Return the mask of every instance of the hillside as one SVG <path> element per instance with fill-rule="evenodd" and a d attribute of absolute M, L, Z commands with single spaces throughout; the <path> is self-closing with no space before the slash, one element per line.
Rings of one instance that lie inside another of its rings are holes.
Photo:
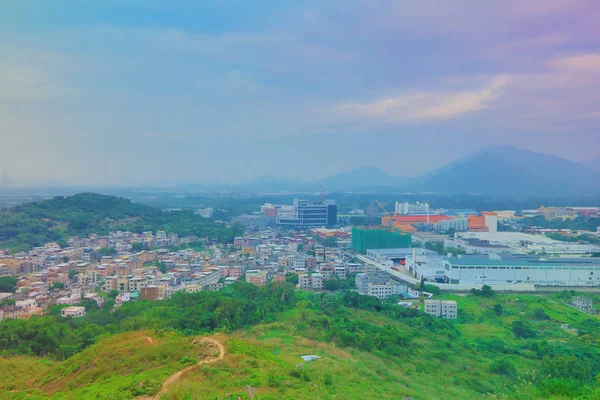
<path fill-rule="evenodd" d="M 106 333 L 97 333 L 97 341 L 66 359 L 57 350 L 46 357 L 10 356 L 6 353 L 27 352 L 28 338 L 21 336 L 27 331 L 40 331 L 31 325 L 42 318 L 15 322 L 9 329 L 0 323 L 0 347 L 9 336 L 22 341 L 22 347 L 5 349 L 0 365 L 5 372 L 0 380 L 0 398 L 195 399 L 249 399 L 251 392 L 258 399 L 468 399 L 598 399 L 600 389 L 595 379 L 600 371 L 600 320 L 561 304 L 573 294 L 566 292 L 550 296 L 518 295 L 495 295 L 489 297 L 441 295 L 459 302 L 459 321 L 445 321 L 374 298 L 343 291 L 331 296 L 299 291 L 297 299 L 288 285 L 270 285 L 260 288 L 239 284 L 225 291 L 175 296 L 172 300 L 126 304 L 113 316 L 104 312 L 76 321 L 57 319 L 50 324 L 76 324 L 75 333 L 99 324 L 117 326 L 126 331 L 106 337 Z M 314 354 L 323 358 L 310 362 L 303 361 L 299 356 Z M 23 325 L 23 334 L 14 329 L 16 324 Z"/>
<path fill-rule="evenodd" d="M 493 146 L 467 156 L 419 178 L 405 188 L 411 191 L 415 191 L 443 193 L 476 193 L 490 195 L 552 195 L 568 193 L 598 193 L 596 182 L 600 179 L 600 175 L 577 163 L 558 157 L 514 148 L 506 146 Z"/>
<path fill-rule="evenodd" d="M 181 236 L 195 235 L 199 237 L 209 237 L 225 242 L 231 240 L 238 232 L 197 216 L 190 210 L 167 212 L 151 207 L 134 203 L 124 198 L 88 193 L 83 193 L 67 197 L 56 197 L 50 200 L 27 203 L 0 211 L 0 249 L 9 248 L 14 251 L 27 250 L 45 243 L 55 241 L 66 247 L 65 240 L 71 236 L 86 236 L 90 234 L 106 234 L 111 231 L 128 230 L 138 233 L 161 230 L 177 233 Z"/>

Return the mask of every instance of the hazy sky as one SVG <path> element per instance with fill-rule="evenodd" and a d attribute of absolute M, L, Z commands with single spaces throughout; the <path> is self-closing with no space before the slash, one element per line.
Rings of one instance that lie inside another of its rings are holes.
<path fill-rule="evenodd" d="M 600 155 L 600 2 L 593 0 L 457 0 L 273 1 L 180 0 L 0 1 L 0 171 L 6 170 L 14 183 L 26 180 L 53 180 L 67 183 L 124 184 L 159 181 L 234 182 L 266 175 L 312 179 L 370 164 L 396 175 L 415 176 L 489 144 L 506 144 L 580 160 Z"/>

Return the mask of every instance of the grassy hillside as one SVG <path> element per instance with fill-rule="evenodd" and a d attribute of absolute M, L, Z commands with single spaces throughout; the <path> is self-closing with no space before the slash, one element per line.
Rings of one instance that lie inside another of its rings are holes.
<path fill-rule="evenodd" d="M 122 198 L 91 193 L 83 193 L 68 197 L 56 197 L 50 200 L 28 203 L 0 211 L 0 249 L 9 248 L 14 251 L 25 250 L 49 242 L 56 241 L 66 246 L 65 240 L 71 236 L 86 236 L 92 233 L 103 234 L 118 230 L 130 230 L 137 233 L 161 230 L 177 233 L 181 236 L 195 235 L 199 237 L 208 237 L 225 242 L 232 240 L 240 232 L 235 229 L 226 228 L 210 220 L 204 219 L 188 210 L 168 212 L 151 207 L 134 203 Z"/>
<path fill-rule="evenodd" d="M 383 303 L 375 299 L 348 293 L 335 296 L 321 296 L 311 293 L 300 293 L 297 305 L 267 316 L 259 324 L 231 331 L 224 325 L 217 329 L 220 333 L 208 335 L 225 346 L 224 358 L 220 359 L 193 341 L 206 336 L 188 328 L 148 330 L 113 335 L 61 362 L 41 358 L 17 357 L 0 360 L 0 366 L 9 373 L 0 378 L 0 398 L 113 399 L 139 398 L 188 399 L 247 399 L 252 392 L 257 399 L 479 399 L 600 399 L 597 376 L 600 371 L 600 320 L 563 305 L 560 300 L 569 293 L 551 296 L 515 295 L 496 295 L 490 298 L 448 295 L 442 297 L 457 299 L 462 320 L 455 322 L 441 321 L 415 311 Z M 300 355 L 317 354 L 321 359 L 306 364 Z M 520 325 L 526 322 L 526 329 L 514 329 Z M 210 362 L 197 366 L 198 359 Z"/>

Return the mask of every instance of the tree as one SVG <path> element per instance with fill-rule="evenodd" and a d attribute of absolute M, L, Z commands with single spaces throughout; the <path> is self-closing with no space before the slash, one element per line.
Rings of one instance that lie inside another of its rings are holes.
<path fill-rule="evenodd" d="M 444 248 L 444 253 L 449 253 L 453 255 L 454 256 L 465 254 L 466 254 L 466 251 L 464 249 L 453 247 L 446 247 L 448 248 Z"/>
<path fill-rule="evenodd" d="M 5 293 L 14 293 L 16 290 L 17 279 L 15 277 L 3 276 L 5 277 L 0 277 L 0 292 Z"/>
<path fill-rule="evenodd" d="M 0 303 L 0 308 L 2 308 L 6 306 L 14 306 L 16 303 L 17 302 L 13 299 L 8 298 L 3 300 Z"/>
<path fill-rule="evenodd" d="M 501 304 L 495 304 L 494 309 L 495 313 L 500 316 L 501 315 L 503 314 L 503 308 Z"/>
<path fill-rule="evenodd" d="M 50 290 L 59 289 L 64 289 L 65 287 L 64 283 L 60 282 L 56 282 L 51 286 Z"/>
<path fill-rule="evenodd" d="M 112 299 L 114 299 L 119 295 L 119 291 L 114 289 L 108 292 L 108 297 Z"/>
<path fill-rule="evenodd" d="M 131 251 L 134 252 L 140 252 L 144 250 L 147 250 L 147 247 L 145 243 L 138 242 L 131 244 Z"/>
<path fill-rule="evenodd" d="M 79 271 L 75 270 L 70 270 L 69 273 L 69 279 L 73 279 L 73 277 L 79 274 Z"/>
<path fill-rule="evenodd" d="M 158 261 L 157 264 L 158 267 L 160 272 L 163 273 L 167 273 L 168 270 L 167 269 L 166 263 L 162 261 Z"/>
<path fill-rule="evenodd" d="M 112 310 L 114 307 L 116 303 L 114 299 L 113 301 L 112 299 L 104 302 L 103 306 L 103 310 L 108 311 Z"/>
<path fill-rule="evenodd" d="M 536 336 L 536 332 L 532 329 L 530 323 L 525 321 L 517 320 L 512 323 L 512 331 L 518 338 L 522 338 L 526 339 L 528 338 L 532 338 Z"/>
<path fill-rule="evenodd" d="M 291 284 L 297 285 L 299 281 L 299 277 L 297 274 L 289 272 L 288 271 L 285 275 L 285 278 L 286 282 L 293 283 Z"/>
<path fill-rule="evenodd" d="M 513 364 L 507 359 L 503 359 L 501 360 L 497 360 L 492 363 L 489 368 L 489 372 L 491 373 L 509 376 L 510 377 L 515 377 L 517 374 L 517 370 Z"/>
<path fill-rule="evenodd" d="M 549 318 L 549 317 L 546 312 L 542 309 L 540 308 L 536 308 L 533 312 L 533 318 L 537 320 L 548 320 Z"/>
<path fill-rule="evenodd" d="M 326 290 L 333 291 L 339 290 L 341 285 L 340 286 L 340 281 L 337 279 L 329 279 L 331 280 L 326 280 L 324 286 Z"/>
<path fill-rule="evenodd" d="M 104 257 L 105 256 L 114 256 L 117 254 L 117 250 L 113 247 L 103 247 L 105 248 L 101 248 L 99 252 L 100 256 Z"/>
<path fill-rule="evenodd" d="M 64 256 L 63 258 L 62 256 L 62 262 L 64 263 L 68 263 L 70 260 L 68 256 Z"/>
<path fill-rule="evenodd" d="M 484 285 L 482 286 L 481 295 L 483 297 L 492 297 L 494 296 L 494 292 L 490 285 Z"/>

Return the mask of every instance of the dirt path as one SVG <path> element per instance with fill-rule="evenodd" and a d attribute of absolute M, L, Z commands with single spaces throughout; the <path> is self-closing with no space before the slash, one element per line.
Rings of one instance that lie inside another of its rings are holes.
<path fill-rule="evenodd" d="M 149 336 L 144 336 L 143 339 L 146 339 L 150 344 L 154 344 L 155 343 L 153 338 Z"/>
<path fill-rule="evenodd" d="M 200 361 L 196 364 L 188 367 L 175 373 L 168 378 L 163 384 L 161 390 L 155 396 L 150 399 L 155 400 L 159 400 L 161 395 L 165 393 L 170 385 L 180 380 L 183 374 L 201 365 L 215 362 L 223 359 L 225 355 L 225 349 L 224 345 L 220 342 L 216 340 L 209 338 L 204 338 L 200 340 L 199 339 L 198 344 L 206 343 L 207 342 L 212 344 L 216 346 L 219 350 L 219 356 L 215 358 L 209 357 L 205 359 Z"/>

